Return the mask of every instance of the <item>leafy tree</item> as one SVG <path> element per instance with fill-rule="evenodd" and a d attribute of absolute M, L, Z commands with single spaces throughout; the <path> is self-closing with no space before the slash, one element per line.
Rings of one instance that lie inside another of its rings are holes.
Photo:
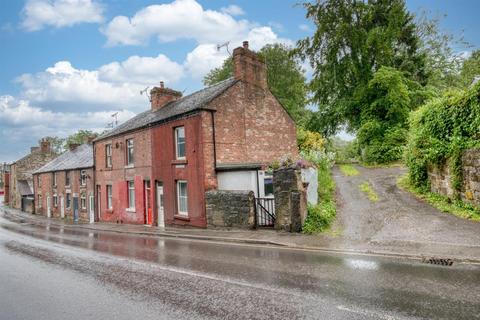
<path fill-rule="evenodd" d="M 463 62 L 462 68 L 460 74 L 460 81 L 463 87 L 467 87 L 471 85 L 474 81 L 480 77 L 480 50 L 477 50 L 472 53 L 470 57 Z"/>
<path fill-rule="evenodd" d="M 60 138 L 56 136 L 48 136 L 39 140 L 39 143 L 44 139 L 50 142 L 51 148 L 55 153 L 60 154 L 64 152 L 64 146 L 65 140 L 64 138 Z"/>
<path fill-rule="evenodd" d="M 70 144 L 82 144 L 87 143 L 89 138 L 98 136 L 98 134 L 90 130 L 79 130 L 79 131 L 69 136 L 65 139 L 65 149 L 66 147 L 67 149 Z"/>
<path fill-rule="evenodd" d="M 291 56 L 290 49 L 286 46 L 281 44 L 265 45 L 258 53 L 261 58 L 263 58 L 267 66 L 267 79 L 268 85 L 271 91 L 298 124 L 304 124 L 308 116 L 308 111 L 306 110 L 308 89 L 305 76 L 299 61 Z M 211 85 L 228 78 L 233 75 L 233 65 L 232 58 L 227 58 L 221 67 L 213 69 L 205 76 L 203 81 L 205 85 Z"/>
<path fill-rule="evenodd" d="M 422 84 L 426 83 L 428 78 L 425 62 L 425 54 L 419 50 L 421 44 L 417 33 L 413 15 L 408 12 L 403 0 L 326 0 L 303 4 L 307 11 L 307 18 L 311 19 L 317 28 L 313 36 L 298 41 L 295 53 L 303 59 L 308 59 L 314 71 L 310 86 L 313 92 L 312 101 L 319 105 L 319 111 L 308 124 L 310 129 L 319 130 L 326 136 L 334 135 L 345 123 L 348 130 L 354 132 L 364 125 L 360 116 L 363 107 L 372 105 L 358 102 L 363 100 L 363 95 L 375 73 L 383 66 L 396 68 L 408 79 Z"/>

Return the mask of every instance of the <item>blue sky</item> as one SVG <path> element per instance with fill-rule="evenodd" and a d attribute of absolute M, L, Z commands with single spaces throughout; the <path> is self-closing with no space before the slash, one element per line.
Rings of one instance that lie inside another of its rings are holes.
<path fill-rule="evenodd" d="M 168 86 L 188 93 L 200 88 L 203 75 L 212 68 L 221 64 L 227 54 L 225 50 L 216 51 L 216 44 L 230 41 L 230 51 L 244 40 L 249 40 L 252 48 L 257 49 L 267 43 L 280 42 L 290 44 L 310 34 L 312 26 L 304 17 L 304 10 L 293 1 L 264 0 L 258 1 L 223 1 L 179 0 L 175 1 L 111 0 L 41 0 L 15 1 L 1 1 L 0 8 L 0 125 L 0 162 L 16 160 L 25 154 L 44 135 L 65 136 L 79 129 L 103 130 L 114 112 L 119 112 L 120 122 L 149 107 L 147 98 L 138 94 L 142 88 L 151 87 L 163 79 Z M 457 35 L 464 29 L 464 37 L 476 48 L 480 47 L 480 24 L 476 15 L 480 10 L 480 2 L 473 0 L 407 0 L 408 8 L 415 13 L 425 8 L 433 13 L 448 14 L 441 26 Z"/>

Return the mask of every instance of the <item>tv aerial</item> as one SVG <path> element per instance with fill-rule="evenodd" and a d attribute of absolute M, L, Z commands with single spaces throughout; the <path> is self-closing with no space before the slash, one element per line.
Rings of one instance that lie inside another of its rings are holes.
<path fill-rule="evenodd" d="M 151 98 L 148 92 L 149 87 L 148 85 L 145 89 L 141 90 L 140 91 L 140 95 L 141 95 L 145 94 L 151 103 Z"/>
<path fill-rule="evenodd" d="M 217 44 L 216 48 L 218 53 L 221 49 L 221 48 L 225 47 L 227 52 L 231 57 L 231 55 L 228 45 L 229 47 L 230 41 L 228 41 L 222 44 Z"/>

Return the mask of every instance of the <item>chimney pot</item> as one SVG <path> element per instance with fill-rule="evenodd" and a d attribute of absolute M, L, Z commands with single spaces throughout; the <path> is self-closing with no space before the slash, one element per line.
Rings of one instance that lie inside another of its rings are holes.
<path fill-rule="evenodd" d="M 164 81 L 160 81 L 160 88 L 164 88 Z"/>
<path fill-rule="evenodd" d="M 243 41 L 243 48 L 245 49 L 249 49 L 249 42 L 247 41 Z"/>

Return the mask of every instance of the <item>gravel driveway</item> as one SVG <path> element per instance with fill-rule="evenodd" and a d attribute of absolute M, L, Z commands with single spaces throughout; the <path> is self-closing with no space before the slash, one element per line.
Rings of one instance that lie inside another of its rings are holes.
<path fill-rule="evenodd" d="M 338 217 L 333 229 L 341 235 L 337 240 L 341 240 L 350 247 L 354 246 L 383 245 L 397 248 L 406 247 L 434 247 L 442 249 L 442 252 L 470 256 L 474 253 L 480 254 L 480 223 L 466 220 L 449 214 L 443 213 L 411 195 L 411 194 L 398 188 L 396 182 L 397 178 L 406 172 L 406 169 L 397 167 L 373 169 L 357 166 L 353 166 L 361 173 L 356 176 L 345 176 L 336 166 L 333 172 L 337 187 Z M 365 193 L 360 190 L 359 185 L 367 181 L 380 199 L 376 202 L 370 201 Z"/>

